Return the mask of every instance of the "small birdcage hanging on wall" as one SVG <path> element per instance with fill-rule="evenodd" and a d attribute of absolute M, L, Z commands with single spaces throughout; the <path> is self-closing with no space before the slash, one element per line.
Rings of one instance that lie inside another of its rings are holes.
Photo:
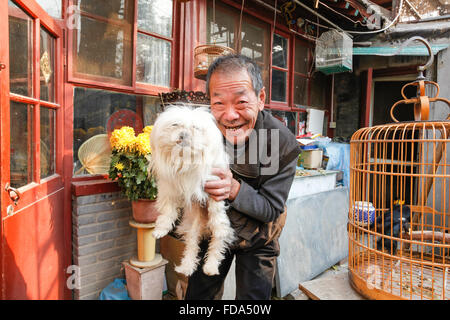
<path fill-rule="evenodd" d="M 203 45 L 197 46 L 194 50 L 194 64 L 195 62 L 194 73 L 195 77 L 205 81 L 209 66 L 217 57 L 225 55 L 232 54 L 235 52 L 233 49 L 227 47 L 214 44 L 209 45 Z"/>
<path fill-rule="evenodd" d="M 316 42 L 316 61 L 315 65 L 316 69 L 328 75 L 329 74 L 352 71 L 353 43 L 352 39 L 345 33 L 332 29 L 332 30 L 322 33 Z"/>
<path fill-rule="evenodd" d="M 417 80 L 404 86 L 401 93 L 404 98 L 393 105 L 391 109 L 391 116 L 395 123 L 360 129 L 351 138 L 350 165 L 350 204 L 348 233 L 349 237 L 349 278 L 352 285 L 360 294 L 372 299 L 450 299 L 450 144 L 450 117 L 442 121 L 428 121 L 429 107 L 430 103 L 443 102 L 450 108 L 450 101 L 439 97 L 439 87 L 437 83 L 423 80 L 424 66 L 419 66 L 420 75 Z M 396 109 L 404 104 L 414 104 L 415 122 L 399 122 L 395 117 Z M 418 97 L 408 99 L 403 92 L 407 86 L 417 86 Z M 433 98 L 425 95 L 426 85 L 434 86 L 436 94 Z M 432 65 L 432 56 L 431 48 L 424 38 L 413 37 L 425 43 L 430 54 L 430 59 L 426 66 Z"/>

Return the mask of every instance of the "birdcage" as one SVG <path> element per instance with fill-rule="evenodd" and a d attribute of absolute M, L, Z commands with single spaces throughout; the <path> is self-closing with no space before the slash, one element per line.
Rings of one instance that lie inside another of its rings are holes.
<path fill-rule="evenodd" d="M 394 104 L 391 109 L 393 123 L 360 129 L 351 138 L 350 171 L 350 204 L 348 229 L 349 241 L 349 277 L 351 285 L 365 297 L 373 299 L 450 299 L 450 160 L 450 117 L 442 121 L 428 121 L 429 104 L 440 101 L 450 107 L 450 101 L 439 97 L 439 86 L 434 82 L 425 80 L 420 76 L 418 80 L 404 86 L 401 91 L 404 99 Z M 415 122 L 398 122 L 395 116 L 398 106 L 406 107 L 410 104 L 414 105 Z M 416 86 L 419 94 L 414 98 L 407 98 L 404 93 L 406 86 Z M 432 97 L 425 96 L 426 86 L 435 87 L 436 96 Z"/>
<path fill-rule="evenodd" d="M 194 50 L 194 76 L 199 79 L 205 80 L 206 78 L 209 66 L 217 57 L 221 56 L 235 53 L 235 51 L 231 48 L 214 44 L 204 45 L 197 46 Z"/>
<path fill-rule="evenodd" d="M 322 33 L 316 42 L 316 54 L 315 61 L 316 70 L 320 71 L 328 75 L 329 74 L 350 71 L 352 70 L 353 42 L 351 38 L 345 33 L 332 29 L 332 30 Z"/>

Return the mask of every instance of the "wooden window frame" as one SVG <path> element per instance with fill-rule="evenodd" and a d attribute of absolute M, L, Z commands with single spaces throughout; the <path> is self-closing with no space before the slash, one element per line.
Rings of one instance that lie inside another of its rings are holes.
<path fill-rule="evenodd" d="M 244 6 L 243 10 L 243 14 L 254 19 L 257 22 L 263 22 L 268 24 L 271 28 L 270 35 L 270 56 L 269 61 L 270 65 L 269 70 L 269 88 L 266 88 L 266 94 L 269 98 L 265 104 L 265 108 L 274 110 L 300 112 L 306 112 L 306 108 L 311 104 L 311 75 L 305 75 L 308 79 L 308 106 L 300 106 L 293 103 L 294 74 L 295 52 L 295 41 L 299 41 L 308 47 L 309 62 L 311 62 L 311 50 L 312 44 L 294 35 L 284 23 L 284 19 L 278 14 L 274 25 L 273 13 L 269 16 L 250 9 Z M 271 95 L 272 59 L 273 32 L 283 36 L 288 39 L 288 44 L 289 48 L 288 53 L 288 65 L 287 94 L 287 101 L 285 102 L 271 101 Z M 241 4 L 230 0 L 221 0 L 220 2 L 228 7 L 231 7 L 241 11 Z M 202 7 L 205 12 L 204 16 L 206 21 L 207 0 L 202 0 Z M 216 11 L 217 9 L 217 1 L 216 3 Z M 235 28 L 239 28 L 237 24 Z"/>
<path fill-rule="evenodd" d="M 179 38 L 177 30 L 179 29 L 179 20 L 177 15 L 179 11 L 179 5 L 177 0 L 173 0 L 172 11 L 172 34 L 171 38 L 138 29 L 138 0 L 134 0 L 134 7 L 133 20 L 131 24 L 132 32 L 132 42 L 131 59 L 132 63 L 131 70 L 131 85 L 122 84 L 122 81 L 115 78 L 91 75 L 82 73 L 77 73 L 75 69 L 75 62 L 76 56 L 73 46 L 74 34 L 73 30 L 68 29 L 67 54 L 67 76 L 68 82 L 78 86 L 107 90 L 131 94 L 148 95 L 157 95 L 162 92 L 170 92 L 171 88 L 176 87 L 178 71 L 178 59 L 179 52 L 178 48 Z M 171 56 L 170 87 L 165 87 L 142 83 L 136 81 L 136 61 L 137 39 L 138 32 L 144 34 L 171 42 Z M 97 20 L 118 24 L 117 21 L 108 19 L 103 17 L 80 11 L 80 15 L 92 17 Z M 69 7 L 73 5 L 75 0 L 68 0 Z M 67 18 L 64 11 L 64 22 Z"/>
<path fill-rule="evenodd" d="M 291 90 L 293 89 L 292 82 L 293 77 L 292 76 L 293 61 L 292 46 L 292 38 L 290 34 L 281 31 L 277 29 L 272 32 L 271 36 L 270 57 L 270 105 L 272 109 L 276 109 L 286 111 L 290 111 L 291 108 L 289 106 L 293 104 L 291 102 L 292 98 L 292 94 Z M 273 65 L 272 61 L 273 57 L 273 39 L 275 34 L 284 38 L 287 40 L 288 47 L 287 52 L 287 68 L 278 67 Z M 286 101 L 277 101 L 272 99 L 272 74 L 273 70 L 281 71 L 286 73 L 286 90 L 285 88 Z M 284 108 L 288 108 L 288 110 Z"/>

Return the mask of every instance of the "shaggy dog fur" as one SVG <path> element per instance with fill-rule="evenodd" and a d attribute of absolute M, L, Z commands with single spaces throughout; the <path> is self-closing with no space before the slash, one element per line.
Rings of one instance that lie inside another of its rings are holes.
<path fill-rule="evenodd" d="M 219 179 L 211 174 L 212 167 L 228 168 L 228 159 L 224 148 L 222 135 L 216 125 L 214 117 L 210 113 L 207 108 L 193 108 L 185 106 L 171 106 L 156 119 L 151 135 L 151 145 L 152 151 L 151 170 L 157 181 L 158 193 L 156 206 L 160 213 L 156 221 L 156 225 L 153 235 L 157 238 L 161 238 L 172 230 L 178 218 L 178 212 L 183 212 L 180 224 L 176 230 L 182 237 L 186 245 L 181 264 L 174 270 L 187 276 L 191 275 L 196 269 L 199 262 L 199 241 L 206 237 L 211 237 L 203 268 L 203 272 L 208 275 L 215 275 L 219 273 L 218 268 L 224 257 L 225 251 L 234 239 L 234 233 L 228 218 L 224 201 L 214 201 L 204 190 L 204 185 L 207 180 Z"/>

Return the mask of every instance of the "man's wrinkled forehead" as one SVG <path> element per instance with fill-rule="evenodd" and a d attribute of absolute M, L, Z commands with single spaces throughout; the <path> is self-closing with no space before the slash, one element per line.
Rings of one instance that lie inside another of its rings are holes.
<path fill-rule="evenodd" d="M 243 95 L 253 90 L 252 82 L 246 70 L 244 69 L 239 71 L 231 73 L 219 72 L 215 73 L 211 76 L 211 80 L 209 84 L 211 96 L 220 96 L 226 93 L 231 93 L 234 95 Z M 220 82 L 218 79 L 219 76 Z"/>

